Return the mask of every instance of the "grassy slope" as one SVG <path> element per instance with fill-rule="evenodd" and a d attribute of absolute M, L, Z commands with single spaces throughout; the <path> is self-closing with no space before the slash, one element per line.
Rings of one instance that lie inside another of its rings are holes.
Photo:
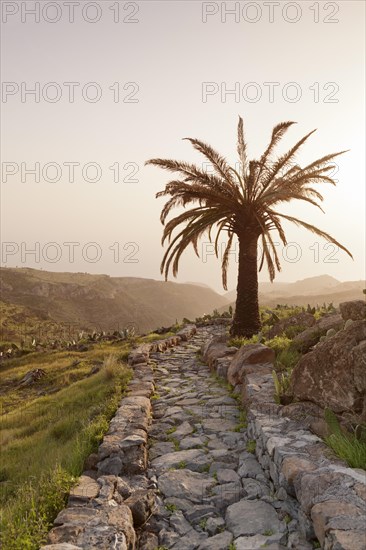
<path fill-rule="evenodd" d="M 68 352 L 35 353 L 5 362 L 1 367 L 2 381 L 1 450 L 0 477 L 1 536 L 2 547 L 12 550 L 35 549 L 43 542 L 57 512 L 63 507 L 66 495 L 75 478 L 82 472 L 84 459 L 96 448 L 102 436 L 108 428 L 108 424 L 117 407 L 130 375 L 130 369 L 117 360 L 118 355 L 126 356 L 127 344 L 122 346 L 103 343 L 84 353 Z M 35 368 L 43 368 L 48 375 L 31 387 L 19 388 L 18 383 L 27 371 Z M 98 373 L 90 375 L 92 366 L 101 366 Z"/>

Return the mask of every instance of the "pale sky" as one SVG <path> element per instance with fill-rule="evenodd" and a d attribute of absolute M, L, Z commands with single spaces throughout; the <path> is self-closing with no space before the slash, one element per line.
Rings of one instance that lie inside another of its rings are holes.
<path fill-rule="evenodd" d="M 237 115 L 242 115 L 251 158 L 258 158 L 266 146 L 273 126 L 280 121 L 294 120 L 299 123 L 290 129 L 282 146 L 289 147 L 312 129 L 318 128 L 297 157 L 301 165 L 332 152 L 351 149 L 338 159 L 337 188 L 323 184 L 325 215 L 313 207 L 296 202 L 280 210 L 311 222 L 335 237 L 353 252 L 354 260 L 305 231 L 286 224 L 288 242 L 297 243 L 281 251 L 282 271 L 275 280 L 290 281 L 325 273 L 342 280 L 362 279 L 365 275 L 365 110 L 365 58 L 365 5 L 364 1 L 316 2 L 226 2 L 172 1 L 120 2 L 105 0 L 98 2 L 39 2 L 39 23 L 29 11 L 38 9 L 35 2 L 2 2 L 2 164 L 1 211 L 2 265 L 41 268 L 52 271 L 75 271 L 160 279 L 162 225 L 158 217 L 165 201 L 154 196 L 169 180 L 169 173 L 143 163 L 151 157 L 175 158 L 202 164 L 202 158 L 183 137 L 195 137 L 208 142 L 235 164 Z M 205 283 L 222 293 L 220 263 L 210 253 L 207 239 L 203 239 L 201 261 L 190 250 L 182 257 L 177 282 L 194 281 Z M 229 274 L 229 289 L 236 285 L 237 265 L 234 255 Z M 40 181 L 25 171 L 36 167 Z M 39 97 L 25 92 L 38 87 Z M 70 181 L 71 162 L 74 166 L 74 182 Z M 261 272 L 259 280 L 267 280 L 267 273 Z M 39 250 L 39 258 L 26 250 Z M 74 8 L 74 23 L 68 22 Z"/>

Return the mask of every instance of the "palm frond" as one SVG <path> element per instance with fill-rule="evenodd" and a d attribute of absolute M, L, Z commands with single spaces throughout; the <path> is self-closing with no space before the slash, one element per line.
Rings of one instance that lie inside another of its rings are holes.
<path fill-rule="evenodd" d="M 241 162 L 242 177 L 245 182 L 246 173 L 247 169 L 247 157 L 246 150 L 247 148 L 244 135 L 244 127 L 243 120 L 239 115 L 239 119 L 237 133 L 237 151 L 239 156 L 240 164 Z"/>
<path fill-rule="evenodd" d="M 302 226 L 311 232 L 317 235 L 334 244 L 338 247 L 344 251 L 353 259 L 353 257 L 349 250 L 341 244 L 329 234 L 321 230 L 314 226 L 296 218 L 291 216 L 276 212 L 272 212 L 277 216 L 279 216 L 293 223 L 298 226 Z"/>

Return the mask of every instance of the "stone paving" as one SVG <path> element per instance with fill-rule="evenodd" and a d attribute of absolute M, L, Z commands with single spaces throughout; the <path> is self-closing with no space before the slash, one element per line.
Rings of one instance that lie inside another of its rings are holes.
<path fill-rule="evenodd" d="M 154 361 L 155 393 L 153 397 L 153 418 L 149 431 L 149 462 L 148 477 L 156 492 L 156 509 L 144 528 L 148 531 L 159 532 L 159 549 L 190 550 L 246 550 L 263 548 L 278 549 L 287 547 L 288 533 L 296 530 L 297 524 L 281 501 L 272 492 L 269 480 L 253 453 L 255 443 L 249 440 L 246 430 L 244 413 L 227 386 L 211 375 L 209 368 L 202 364 L 198 354 L 202 345 L 208 338 L 221 332 L 223 327 L 205 327 L 199 329 L 194 337 L 177 348 L 150 354 L 150 360 Z M 299 548 L 313 548 L 305 542 Z M 149 544 L 141 547 L 151 550 Z"/>

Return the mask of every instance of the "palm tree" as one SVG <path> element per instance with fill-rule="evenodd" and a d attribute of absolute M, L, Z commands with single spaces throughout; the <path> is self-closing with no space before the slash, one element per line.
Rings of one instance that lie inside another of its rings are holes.
<path fill-rule="evenodd" d="M 180 257 L 188 245 L 192 244 L 198 257 L 198 241 L 207 231 L 210 243 L 212 230 L 216 228 L 215 253 L 218 258 L 218 240 L 222 231 L 227 232 L 228 239 L 222 258 L 222 286 L 227 290 L 227 269 L 234 236 L 238 239 L 239 249 L 237 296 L 235 313 L 231 329 L 231 335 L 249 337 L 258 332 L 260 328 L 258 297 L 258 259 L 260 271 L 266 261 L 271 282 L 275 279 L 276 267 L 279 272 L 281 268 L 272 235 L 273 230 L 277 232 L 283 244 L 288 244 L 282 225 L 282 219 L 304 228 L 336 245 L 352 257 L 349 251 L 330 235 L 305 221 L 277 212 L 277 205 L 294 200 L 302 200 L 316 206 L 322 210 L 317 201 L 323 201 L 322 195 L 313 188 L 313 184 L 327 182 L 335 185 L 334 180 L 326 173 L 333 167 L 329 162 L 345 151 L 324 156 L 302 168 L 294 160 L 296 153 L 313 132 L 306 135 L 285 154 L 273 159 L 274 149 L 285 133 L 294 122 L 283 122 L 274 127 L 270 142 L 259 160 L 248 161 L 242 120 L 239 116 L 237 144 L 240 166 L 238 171 L 232 167 L 209 145 L 196 139 L 187 138 L 196 150 L 203 154 L 213 167 L 215 173 L 209 173 L 196 165 L 181 161 L 156 158 L 148 160 L 146 164 L 156 165 L 171 172 L 179 174 L 180 178 L 168 182 L 164 190 L 155 196 L 170 196 L 161 213 L 161 222 L 165 225 L 162 244 L 168 239 L 169 245 L 162 260 L 161 271 L 167 280 L 170 269 L 176 277 Z M 192 207 L 167 222 L 168 216 L 173 207 L 191 205 Z M 258 258 L 258 242 L 261 238 L 262 257 Z M 173 232 L 177 227 L 179 231 L 173 238 Z"/>

